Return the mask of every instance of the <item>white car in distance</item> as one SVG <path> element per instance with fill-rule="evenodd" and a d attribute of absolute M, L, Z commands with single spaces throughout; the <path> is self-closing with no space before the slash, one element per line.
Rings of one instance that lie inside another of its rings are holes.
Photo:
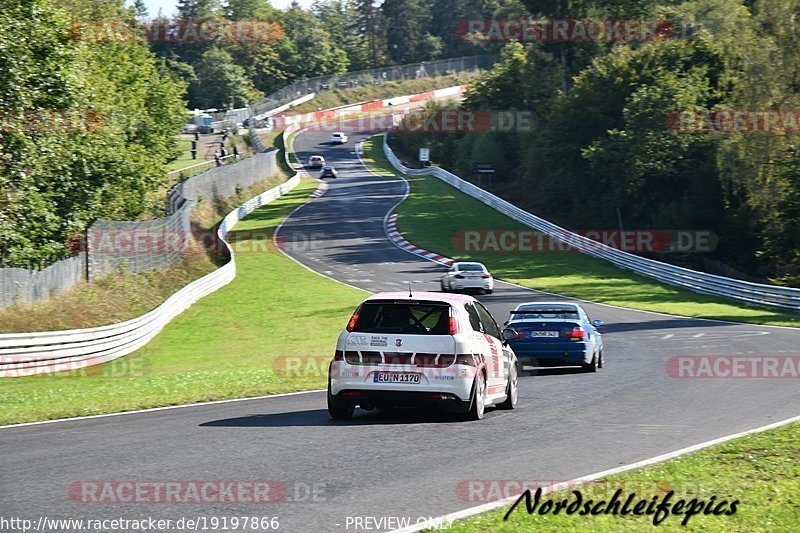
<path fill-rule="evenodd" d="M 331 143 L 336 144 L 343 144 L 348 142 L 348 137 L 342 132 L 334 132 L 331 136 L 330 141 Z"/>
<path fill-rule="evenodd" d="M 442 292 L 447 292 L 471 290 L 476 290 L 481 291 L 487 294 L 492 294 L 494 287 L 494 279 L 484 264 L 475 262 L 456 262 L 451 267 L 441 278 L 440 282 Z"/>

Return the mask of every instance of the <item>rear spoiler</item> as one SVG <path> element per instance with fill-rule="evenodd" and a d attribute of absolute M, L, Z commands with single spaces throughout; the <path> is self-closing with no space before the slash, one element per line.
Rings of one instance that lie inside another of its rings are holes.
<path fill-rule="evenodd" d="M 570 311 L 551 309 L 550 310 L 544 309 L 538 310 L 513 310 L 509 312 L 512 314 L 543 314 L 547 313 L 560 314 L 578 314 L 577 311 Z"/>

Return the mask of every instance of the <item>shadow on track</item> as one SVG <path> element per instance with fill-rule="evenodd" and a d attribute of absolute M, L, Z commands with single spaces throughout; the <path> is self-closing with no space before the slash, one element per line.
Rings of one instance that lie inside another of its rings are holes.
<path fill-rule="evenodd" d="M 384 425 L 427 424 L 439 424 L 446 423 L 463 424 L 468 422 L 461 421 L 454 415 L 432 411 L 426 411 L 415 409 L 403 409 L 366 411 L 358 409 L 353 419 L 344 421 L 334 421 L 329 417 L 327 409 L 319 409 L 268 414 L 256 414 L 240 417 L 215 420 L 199 424 L 200 427 L 322 427 Z M 491 410 L 487 410 L 487 418 L 492 416 Z"/>

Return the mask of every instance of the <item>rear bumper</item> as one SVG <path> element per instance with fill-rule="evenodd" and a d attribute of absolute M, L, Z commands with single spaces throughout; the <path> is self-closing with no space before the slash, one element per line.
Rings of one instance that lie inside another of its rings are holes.
<path fill-rule="evenodd" d="M 401 403 L 429 398 L 431 394 L 453 395 L 457 400 L 434 400 L 443 403 L 469 400 L 474 379 L 474 368 L 455 365 L 444 368 L 424 368 L 403 365 L 360 366 L 350 365 L 343 361 L 334 361 L 329 370 L 330 389 L 334 398 L 343 398 L 342 393 L 348 391 L 358 391 L 364 394 L 350 399 L 357 401 L 360 397 L 380 402 L 384 400 Z M 418 383 L 374 382 L 375 372 L 404 373 L 420 374 Z"/>
<path fill-rule="evenodd" d="M 465 279 L 463 280 L 453 280 L 451 283 L 453 289 L 456 290 L 478 289 L 487 290 L 493 290 L 493 279 L 485 279 L 469 280 Z"/>
<path fill-rule="evenodd" d="M 578 346 L 562 347 L 544 347 L 538 348 L 520 347 L 516 345 L 511 345 L 521 365 L 529 366 L 549 367 L 558 366 L 573 366 L 582 365 L 590 363 L 593 356 L 591 348 L 582 343 Z"/>
<path fill-rule="evenodd" d="M 335 406 L 356 406 L 366 404 L 376 407 L 408 407 L 434 409 L 445 412 L 454 413 L 464 413 L 468 411 L 470 404 L 469 400 L 460 400 L 452 393 L 425 391 L 391 391 L 379 390 L 345 389 L 340 394 L 332 396 L 331 400 Z M 349 392 L 361 393 L 361 396 L 345 396 L 341 394 Z M 453 396 L 448 399 L 431 398 L 435 394 L 442 396 Z"/>

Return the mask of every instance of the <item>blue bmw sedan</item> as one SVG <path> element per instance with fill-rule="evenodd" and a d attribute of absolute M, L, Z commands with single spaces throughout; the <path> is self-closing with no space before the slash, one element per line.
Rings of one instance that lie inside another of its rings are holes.
<path fill-rule="evenodd" d="M 514 309 L 505 324 L 507 329 L 503 335 L 508 341 L 509 345 L 517 355 L 520 365 L 544 367 L 580 366 L 585 372 L 594 372 L 603 366 L 603 345 L 602 336 L 597 328 L 603 324 L 600 320 L 591 321 L 585 311 L 579 304 L 564 302 L 538 302 L 520 304 Z"/>

